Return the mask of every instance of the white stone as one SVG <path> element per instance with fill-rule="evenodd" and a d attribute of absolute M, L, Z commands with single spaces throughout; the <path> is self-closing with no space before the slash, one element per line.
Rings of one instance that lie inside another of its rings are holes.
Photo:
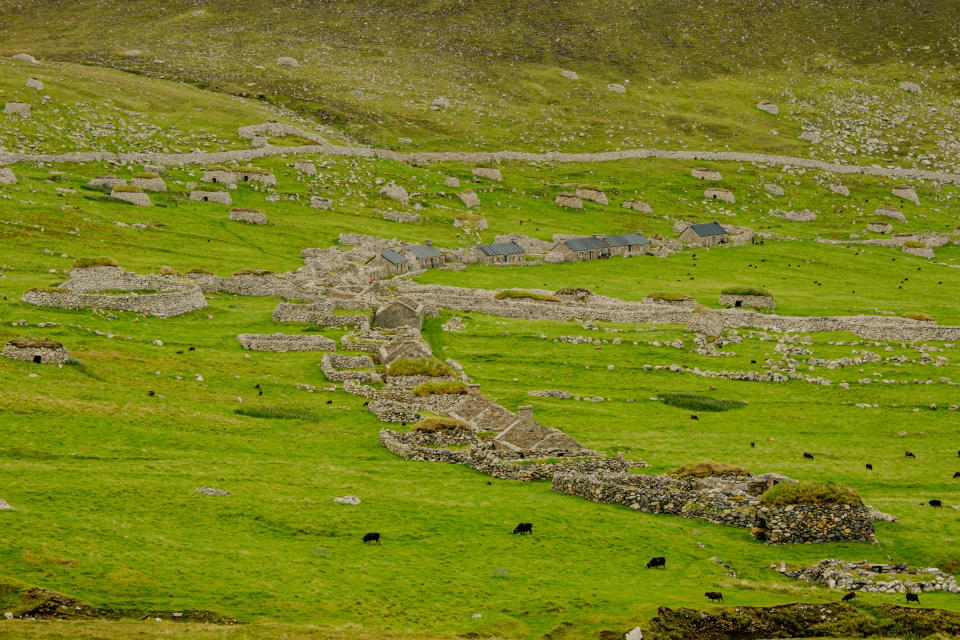
<path fill-rule="evenodd" d="M 299 62 L 295 58 L 287 56 L 281 56 L 283 57 L 278 57 L 276 61 L 277 65 L 282 66 L 295 68 L 300 66 Z"/>
<path fill-rule="evenodd" d="M 431 106 L 440 109 L 444 109 L 452 107 L 450 100 L 444 96 L 441 96 L 436 98 L 432 101 Z"/>
<path fill-rule="evenodd" d="M 131 49 L 124 51 L 124 55 L 128 57 L 138 57 L 142 55 L 142 51 L 138 49 Z"/>
<path fill-rule="evenodd" d="M 38 90 L 42 90 L 44 87 L 43 82 L 35 78 L 28 78 L 26 82 L 26 87 Z"/>
<path fill-rule="evenodd" d="M 764 190 L 769 194 L 775 196 L 781 196 L 785 195 L 784 189 L 778 185 L 768 183 L 764 185 Z"/>
<path fill-rule="evenodd" d="M 1 499 L 0 500 L 0 510 L 13 510 L 13 506 L 12 508 L 5 500 Z"/>
<path fill-rule="evenodd" d="M 444 186 L 451 188 L 460 188 L 460 182 L 458 178 L 451 176 L 447 176 L 444 181 Z"/>
<path fill-rule="evenodd" d="M 350 494 L 340 497 L 336 497 L 332 500 L 337 503 L 353 505 L 357 505 L 361 503 L 361 500 L 357 496 Z"/>
<path fill-rule="evenodd" d="M 26 62 L 32 64 L 38 64 L 38 62 L 32 55 L 24 53 L 20 53 L 12 56 L 12 59 L 23 62 Z"/>
<path fill-rule="evenodd" d="M 778 115 L 779 111 L 778 106 L 774 104 L 767 101 L 761 101 L 756 105 L 759 110 L 763 111 L 772 115 Z"/>
<path fill-rule="evenodd" d="M 0 185 L 11 185 L 16 184 L 17 180 L 15 175 L 12 170 L 8 167 L 0 167 Z"/>
<path fill-rule="evenodd" d="M 560 75 L 565 78 L 569 80 L 579 80 L 579 75 L 575 72 L 571 70 L 561 70 Z"/>
<path fill-rule="evenodd" d="M 607 85 L 607 89 L 612 92 L 620 94 L 626 94 L 626 89 L 624 85 L 616 83 L 610 83 Z"/>
<path fill-rule="evenodd" d="M 29 104 L 21 102 L 5 102 L 3 113 L 7 115 L 16 115 L 23 119 L 29 118 L 31 108 Z"/>

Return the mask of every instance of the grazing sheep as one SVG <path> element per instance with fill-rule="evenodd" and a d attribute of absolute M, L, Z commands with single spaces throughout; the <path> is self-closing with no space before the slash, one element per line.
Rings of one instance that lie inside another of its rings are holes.
<path fill-rule="evenodd" d="M 850 591 L 842 597 L 842 601 L 846 602 L 851 600 L 855 598 L 856 596 L 855 592 Z"/>
<path fill-rule="evenodd" d="M 381 534 L 377 532 L 366 533 L 363 538 L 363 542 L 365 543 L 372 542 L 376 542 L 379 546 L 380 542 Z"/>
<path fill-rule="evenodd" d="M 811 454 L 807 452 L 805 452 L 802 454 L 804 459 L 814 459 L 814 456 Z"/>
<path fill-rule="evenodd" d="M 910 593 L 906 593 L 906 600 L 908 603 L 911 602 L 915 602 L 918 604 L 920 603 L 918 594 Z"/>
<path fill-rule="evenodd" d="M 910 451 L 906 451 L 905 453 L 905 457 L 912 458 L 914 458 L 914 460 L 916 456 Z"/>
<path fill-rule="evenodd" d="M 653 557 L 646 565 L 647 569 L 659 567 L 665 568 L 665 557 Z"/>
<path fill-rule="evenodd" d="M 724 601 L 722 593 L 718 592 L 705 592 L 704 596 L 712 601 L 716 600 Z"/>
<path fill-rule="evenodd" d="M 940 508 L 942 507 L 942 501 L 938 499 L 932 499 L 928 501 L 928 503 L 931 507 Z"/>
<path fill-rule="evenodd" d="M 532 523 L 519 523 L 513 531 L 513 534 L 518 534 L 518 533 L 522 535 L 527 533 L 532 534 Z"/>

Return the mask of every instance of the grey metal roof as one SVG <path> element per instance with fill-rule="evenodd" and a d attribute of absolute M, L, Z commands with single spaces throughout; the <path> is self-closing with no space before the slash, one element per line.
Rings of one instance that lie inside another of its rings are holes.
<path fill-rule="evenodd" d="M 708 223 L 704 223 L 694 224 L 689 227 L 700 236 L 703 237 L 721 235 L 726 235 L 727 233 L 719 223 L 715 221 Z"/>
<path fill-rule="evenodd" d="M 609 246 L 602 239 L 591 236 L 586 236 L 584 237 L 572 238 L 565 241 L 566 246 L 573 251 L 589 251 L 606 249 Z"/>
<path fill-rule="evenodd" d="M 640 232 L 635 233 L 607 236 L 606 235 L 605 240 L 609 246 L 614 247 L 642 245 L 649 244 L 649 240 L 644 237 Z"/>
<path fill-rule="evenodd" d="M 443 254 L 433 246 L 424 244 L 425 245 L 416 245 L 409 247 L 408 251 L 418 259 L 428 259 L 432 258 L 443 257 Z"/>
<path fill-rule="evenodd" d="M 407 262 L 407 259 L 403 256 L 395 251 L 391 250 L 388 250 L 381 253 L 381 256 L 386 260 L 392 264 L 395 265 L 401 264 Z"/>
<path fill-rule="evenodd" d="M 481 245 L 478 248 L 485 256 L 497 256 L 513 254 L 520 254 L 524 253 L 523 249 L 514 242 L 510 242 L 494 243 L 493 244 Z"/>

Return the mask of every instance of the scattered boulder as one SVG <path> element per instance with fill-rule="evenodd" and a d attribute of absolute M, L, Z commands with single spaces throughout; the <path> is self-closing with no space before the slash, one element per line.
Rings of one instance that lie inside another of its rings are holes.
<path fill-rule="evenodd" d="M 472 168 L 472 174 L 475 176 L 495 181 L 502 181 L 502 175 L 499 168 L 478 166 Z"/>
<path fill-rule="evenodd" d="M 765 100 L 760 102 L 756 106 L 758 109 L 772 115 L 779 115 L 779 110 L 778 106 Z"/>
<path fill-rule="evenodd" d="M 641 628 L 639 627 L 635 627 L 624 636 L 624 640 L 643 640 L 644 636 Z"/>
<path fill-rule="evenodd" d="M 893 219 L 902 222 L 906 222 L 905 216 L 901 210 L 895 207 L 889 206 L 881 206 L 875 211 L 875 215 Z"/>
<path fill-rule="evenodd" d="M 142 51 L 138 49 L 131 49 L 124 51 L 124 56 L 131 57 L 138 57 L 142 55 Z"/>
<path fill-rule="evenodd" d="M 579 80 L 579 75 L 575 72 L 571 70 L 561 70 L 560 73 L 561 76 L 569 80 Z"/>
<path fill-rule="evenodd" d="M 441 96 L 434 99 L 431 103 L 431 108 L 436 110 L 439 109 L 449 109 L 452 105 L 449 99 L 444 96 Z"/>
<path fill-rule="evenodd" d="M 324 210 L 328 210 L 332 209 L 332 201 L 328 198 L 316 196 L 311 196 L 310 200 L 310 204 L 311 208 L 319 209 Z"/>
<path fill-rule="evenodd" d="M 306 175 L 312 176 L 317 175 L 317 170 L 315 164 L 310 160 L 298 160 L 294 165 L 295 170 L 302 173 Z"/>
<path fill-rule="evenodd" d="M 226 496 L 231 495 L 231 492 L 227 490 L 222 490 L 214 488 L 198 488 L 194 491 L 205 495 L 209 495 Z"/>
<path fill-rule="evenodd" d="M 336 497 L 332 500 L 336 503 L 346 504 L 353 505 L 360 505 L 361 501 L 358 497 L 354 495 L 349 494 L 341 497 Z"/>
<path fill-rule="evenodd" d="M 234 208 L 229 211 L 228 220 L 247 222 L 245 223 L 260 225 L 266 225 L 268 221 L 265 212 L 254 209 L 238 208 Z"/>
<path fill-rule="evenodd" d="M 610 83 L 607 85 L 607 89 L 612 92 L 619 94 L 626 94 L 626 89 L 624 85 L 616 83 Z"/>
<path fill-rule="evenodd" d="M 850 194 L 849 188 L 842 184 L 837 182 L 828 184 L 828 189 L 832 192 L 839 195 L 845 196 L 849 196 Z"/>
<path fill-rule="evenodd" d="M 892 190 L 892 194 L 894 196 L 913 203 L 919 205 L 920 202 L 915 190 L 913 188 L 906 185 L 895 185 Z"/>
<path fill-rule="evenodd" d="M 623 202 L 622 206 L 624 208 L 636 211 L 643 213 L 653 213 L 652 208 L 648 203 L 636 200 L 628 200 Z"/>
<path fill-rule="evenodd" d="M 479 198 L 475 192 L 471 190 L 460 192 L 459 197 L 465 206 L 473 208 L 471 207 L 479 206 L 480 202 Z"/>
<path fill-rule="evenodd" d="M 889 234 L 893 232 L 893 226 L 889 223 L 881 221 L 874 222 L 868 223 L 867 228 L 868 231 L 874 233 Z"/>
<path fill-rule="evenodd" d="M 909 81 L 903 81 L 899 83 L 899 88 L 905 91 L 918 95 L 922 95 L 922 88 L 916 83 Z"/>
<path fill-rule="evenodd" d="M 287 56 L 281 56 L 283 57 L 278 57 L 276 61 L 277 65 L 282 66 L 294 68 L 301 66 L 295 58 Z"/>
<path fill-rule="evenodd" d="M 38 90 L 43 90 L 44 86 L 42 81 L 38 79 L 34 78 L 28 78 L 26 82 L 26 87 L 31 88 Z"/>
<path fill-rule="evenodd" d="M 695 168 L 691 171 L 691 175 L 695 178 L 702 180 L 718 181 L 722 179 L 721 173 L 715 169 L 703 167 Z"/>
<path fill-rule="evenodd" d="M 453 176 L 449 176 L 444 179 L 443 185 L 449 188 L 460 188 L 460 183 L 459 179 Z"/>
<path fill-rule="evenodd" d="M 13 507 L 8 504 L 5 500 L 1 499 L 0 500 L 0 510 L 13 510 Z"/>
<path fill-rule="evenodd" d="M 784 196 L 785 192 L 783 188 L 778 185 L 768 183 L 764 185 L 764 190 L 769 194 L 773 196 Z"/>
<path fill-rule="evenodd" d="M 7 115 L 14 115 L 18 116 L 22 119 L 26 119 L 30 117 L 30 112 L 31 108 L 29 104 L 21 102 L 5 102 L 3 113 Z"/>
<path fill-rule="evenodd" d="M 16 184 L 17 180 L 15 175 L 12 170 L 8 167 L 0 167 L 0 185 L 11 185 Z"/>
<path fill-rule="evenodd" d="M 383 196 L 400 202 L 404 204 L 407 204 L 409 200 L 409 196 L 404 187 L 391 183 L 382 187 L 378 193 Z"/>
<path fill-rule="evenodd" d="M 12 59 L 19 61 L 24 62 L 31 64 L 39 64 L 36 58 L 29 54 L 23 53 L 12 55 Z"/>
<path fill-rule="evenodd" d="M 583 210 L 583 204 L 581 198 L 574 194 L 568 193 L 560 193 L 555 200 L 555 204 L 562 207 L 578 210 Z"/>
<path fill-rule="evenodd" d="M 729 203 L 735 203 L 735 197 L 731 190 L 714 188 L 712 189 L 707 189 L 704 193 L 705 198 L 719 200 Z"/>
<path fill-rule="evenodd" d="M 608 200 L 604 192 L 598 188 L 581 186 L 576 189 L 575 195 L 582 200 L 586 200 L 594 202 L 603 205 L 608 205 Z"/>
<path fill-rule="evenodd" d="M 822 136 L 820 132 L 813 130 L 806 130 L 799 135 L 799 139 L 805 141 L 809 142 L 812 144 L 820 144 L 822 141 Z"/>

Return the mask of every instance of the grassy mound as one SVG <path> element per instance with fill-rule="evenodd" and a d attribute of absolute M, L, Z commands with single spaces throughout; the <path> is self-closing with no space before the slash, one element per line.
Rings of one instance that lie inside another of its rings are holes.
<path fill-rule="evenodd" d="M 213 272 L 206 269 L 200 268 L 193 268 L 187 271 L 188 274 L 194 274 L 213 275 Z"/>
<path fill-rule="evenodd" d="M 679 478 L 691 477 L 702 478 L 717 475 L 735 475 L 739 476 L 746 475 L 750 473 L 747 469 L 737 466 L 713 462 L 698 462 L 694 463 L 686 463 L 669 473 Z"/>
<path fill-rule="evenodd" d="M 721 294 L 726 295 L 753 296 L 757 296 L 772 297 L 772 294 L 767 290 L 759 287 L 741 286 L 735 286 L 731 287 L 726 287 L 721 290 Z"/>
<path fill-rule="evenodd" d="M 441 377 L 455 377 L 455 372 L 447 364 L 434 357 L 428 358 L 399 358 L 391 363 L 387 370 L 387 374 L 393 376 L 418 376 Z"/>
<path fill-rule="evenodd" d="M 440 431 L 455 430 L 459 429 L 466 430 L 471 430 L 468 424 L 455 418 L 445 417 L 429 417 L 417 423 L 411 430 L 423 433 L 431 433 Z"/>
<path fill-rule="evenodd" d="M 902 317 L 919 321 L 934 321 L 933 317 L 926 313 L 920 312 L 909 312 L 901 314 Z"/>
<path fill-rule="evenodd" d="M 905 247 L 914 248 L 927 248 L 927 245 L 921 242 L 913 240 L 909 240 L 903 243 Z"/>
<path fill-rule="evenodd" d="M 237 173 L 242 173 L 262 175 L 269 175 L 271 172 L 265 169 L 249 165 L 240 169 L 236 170 Z"/>
<path fill-rule="evenodd" d="M 530 299 L 544 301 L 559 302 L 561 299 L 554 295 L 520 290 L 505 290 L 497 292 L 494 296 L 495 299 Z"/>
<path fill-rule="evenodd" d="M 265 419 L 293 419 L 313 422 L 317 420 L 317 416 L 313 412 L 303 409 L 279 406 L 260 406 L 258 407 L 242 407 L 234 410 L 235 414 L 249 417 Z"/>
<path fill-rule="evenodd" d="M 133 193 L 142 193 L 142 188 L 132 185 L 117 185 L 112 188 L 112 191 L 116 192 Z"/>
<path fill-rule="evenodd" d="M 136 179 L 155 179 L 160 178 L 160 174 L 155 172 L 140 172 L 133 175 L 132 177 Z"/>
<path fill-rule="evenodd" d="M 80 269 L 105 266 L 106 267 L 116 267 L 120 265 L 112 258 L 101 256 L 96 257 L 78 258 L 73 264 L 73 269 Z"/>
<path fill-rule="evenodd" d="M 858 505 L 862 504 L 861 496 L 854 490 L 835 483 L 801 482 L 797 483 L 782 482 L 775 485 L 761 496 L 761 503 L 767 506 L 780 506 L 794 504 L 839 504 Z"/>
<path fill-rule="evenodd" d="M 198 185 L 194 188 L 194 191 L 199 192 L 223 192 L 228 190 L 220 185 L 202 184 Z"/>
<path fill-rule="evenodd" d="M 21 348 L 57 349 L 62 347 L 61 343 L 45 338 L 36 338 L 23 336 L 14 338 L 8 341 L 8 344 Z"/>
<path fill-rule="evenodd" d="M 258 269 L 241 269 L 233 272 L 233 276 L 250 275 L 261 276 L 272 275 L 272 272 L 268 270 Z"/>
<path fill-rule="evenodd" d="M 745 403 L 741 401 L 715 398 L 697 393 L 667 393 L 658 395 L 663 403 L 672 406 L 691 410 L 720 412 L 744 407 Z"/>
<path fill-rule="evenodd" d="M 423 397 L 432 395 L 451 394 L 466 394 L 467 390 L 467 385 L 461 381 L 451 380 L 449 381 L 436 381 L 426 382 L 416 387 L 413 391 L 414 396 Z"/>

